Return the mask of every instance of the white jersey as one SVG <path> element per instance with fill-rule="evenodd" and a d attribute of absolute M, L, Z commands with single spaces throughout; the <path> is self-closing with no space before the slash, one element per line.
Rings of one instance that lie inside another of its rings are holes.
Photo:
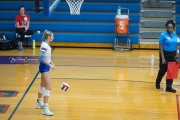
<path fill-rule="evenodd" d="M 50 45 L 43 41 L 41 44 L 40 49 L 40 51 L 44 51 L 45 53 L 42 59 L 42 60 L 47 62 L 50 63 L 51 61 L 51 49 Z"/>

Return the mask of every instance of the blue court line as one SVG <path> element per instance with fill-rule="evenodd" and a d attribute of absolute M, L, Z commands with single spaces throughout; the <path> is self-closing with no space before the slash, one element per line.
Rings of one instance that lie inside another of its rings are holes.
<path fill-rule="evenodd" d="M 13 111 L 8 119 L 8 120 L 12 120 L 11 119 L 16 111 L 23 100 L 26 95 L 33 84 L 39 74 L 39 70 L 37 73 L 30 84 L 27 89 L 18 103 Z M 52 52 L 54 51 L 55 47 L 53 47 Z"/>

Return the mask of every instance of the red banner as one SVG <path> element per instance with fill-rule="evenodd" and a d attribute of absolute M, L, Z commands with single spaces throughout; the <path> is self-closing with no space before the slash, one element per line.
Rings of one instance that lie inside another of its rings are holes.
<path fill-rule="evenodd" d="M 172 62 L 168 62 L 168 66 L 167 70 L 166 79 L 174 79 L 178 77 L 178 72 L 180 64 L 180 63 Z"/>

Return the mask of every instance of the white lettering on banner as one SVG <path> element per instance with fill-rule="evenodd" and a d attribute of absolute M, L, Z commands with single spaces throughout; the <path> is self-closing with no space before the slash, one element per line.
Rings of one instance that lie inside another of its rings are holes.
<path fill-rule="evenodd" d="M 25 57 L 26 58 L 16 57 L 11 57 L 9 59 L 11 64 L 12 63 L 16 63 L 21 62 L 26 63 L 32 61 L 39 61 L 39 59 L 32 59 Z"/>

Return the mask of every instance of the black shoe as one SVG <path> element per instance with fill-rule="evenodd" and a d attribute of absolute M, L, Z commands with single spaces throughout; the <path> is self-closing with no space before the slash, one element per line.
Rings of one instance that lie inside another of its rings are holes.
<path fill-rule="evenodd" d="M 166 87 L 166 92 L 171 92 L 176 93 L 176 90 L 171 87 Z"/>
<path fill-rule="evenodd" d="M 160 89 L 160 85 L 159 84 L 155 84 L 156 89 Z"/>

